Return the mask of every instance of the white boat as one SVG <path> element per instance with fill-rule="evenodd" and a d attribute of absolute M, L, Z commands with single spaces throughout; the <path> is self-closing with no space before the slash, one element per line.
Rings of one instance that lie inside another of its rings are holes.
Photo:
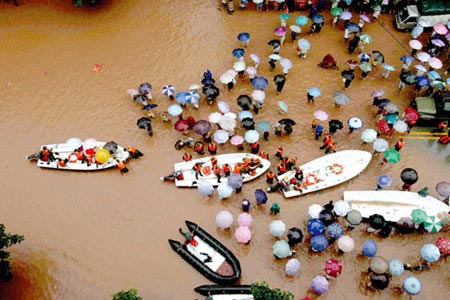
<path fill-rule="evenodd" d="M 215 186 L 219 185 L 217 178 L 212 169 L 211 156 L 192 160 L 187 162 L 174 163 L 174 173 L 170 175 L 161 178 L 162 181 L 167 180 L 174 179 L 176 187 L 197 187 L 197 182 L 199 179 L 203 181 L 208 181 Z M 256 178 L 265 173 L 270 168 L 270 161 L 262 158 L 260 156 L 248 153 L 231 153 L 227 154 L 215 155 L 218 164 L 222 169 L 225 163 L 229 164 L 232 172 L 237 163 L 243 163 L 247 159 L 253 160 L 254 163 L 249 163 L 249 172 L 242 173 L 243 182 L 247 182 Z M 194 169 L 192 168 L 197 164 L 201 164 L 201 173 L 203 176 L 196 178 Z M 172 176 L 175 174 L 182 174 L 182 177 Z"/>
<path fill-rule="evenodd" d="M 105 142 L 96 141 L 90 151 L 75 151 L 73 145 L 65 143 L 42 145 L 39 152 L 33 154 L 26 157 L 29 160 L 37 160 L 37 166 L 44 168 L 49 168 L 63 170 L 88 171 L 93 171 L 102 170 L 113 167 L 116 167 L 119 162 L 124 162 L 129 159 L 130 153 L 124 147 L 120 146 L 113 142 L 108 142 L 109 147 L 108 148 L 110 158 L 104 163 L 100 163 L 95 160 L 95 153 L 104 147 L 107 143 Z M 44 149 L 48 149 L 51 153 L 48 159 L 43 159 L 42 152 L 43 154 Z M 83 152 L 84 158 L 80 159 L 82 154 L 78 155 L 79 152 Z M 64 164 L 58 163 L 62 160 Z"/>
<path fill-rule="evenodd" d="M 277 177 L 279 183 L 283 183 L 281 190 L 286 198 L 295 197 L 334 186 L 349 180 L 363 171 L 367 166 L 371 160 L 372 156 L 370 152 L 358 150 L 345 150 L 325 155 L 300 166 L 304 177 L 300 186 L 302 190 L 301 192 L 295 188 L 296 185 L 290 182 L 292 178 L 295 178 L 295 170 L 291 170 Z"/>
<path fill-rule="evenodd" d="M 443 202 L 431 196 L 422 197 L 417 193 L 404 191 L 386 190 L 381 190 L 379 191 L 345 191 L 344 194 L 343 199 L 348 202 L 351 208 L 360 211 L 362 216 L 366 218 L 373 214 L 381 214 L 387 221 L 396 222 L 403 217 L 410 217 L 412 209 L 421 209 L 425 211 L 428 216 L 435 216 L 442 212 L 449 212 L 450 210 L 449 206 Z"/>
<path fill-rule="evenodd" d="M 254 299 L 253 295 L 249 294 L 217 294 L 215 295 L 210 295 L 204 300 L 252 300 Z"/>

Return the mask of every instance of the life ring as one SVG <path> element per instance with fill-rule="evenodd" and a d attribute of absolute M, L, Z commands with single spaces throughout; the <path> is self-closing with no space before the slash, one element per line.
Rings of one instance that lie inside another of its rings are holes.
<path fill-rule="evenodd" d="M 339 164 L 335 163 L 330 166 L 330 170 L 335 174 L 339 175 L 340 174 L 343 172 L 343 166 Z"/>
<path fill-rule="evenodd" d="M 203 168 L 202 166 L 201 173 L 205 176 L 207 176 L 211 174 L 211 167 L 209 166 L 204 166 Z"/>
<path fill-rule="evenodd" d="M 305 185 L 308 185 L 306 186 L 312 185 L 318 183 L 318 179 L 317 175 L 316 175 L 312 173 L 308 174 L 305 178 Z"/>
<path fill-rule="evenodd" d="M 68 157 L 68 161 L 71 163 L 74 163 L 78 161 L 78 154 L 75 152 L 71 152 L 73 153 L 70 153 Z"/>

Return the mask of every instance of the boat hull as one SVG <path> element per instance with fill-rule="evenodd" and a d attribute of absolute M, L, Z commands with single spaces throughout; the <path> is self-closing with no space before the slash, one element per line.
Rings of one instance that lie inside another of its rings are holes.
<path fill-rule="evenodd" d="M 206 296 L 210 295 L 231 294 L 235 295 L 239 294 L 241 295 L 244 294 L 251 294 L 251 285 L 239 285 L 231 286 L 211 285 L 202 285 L 195 288 L 193 290 L 200 294 Z"/>
<path fill-rule="evenodd" d="M 362 216 L 366 218 L 373 214 L 381 214 L 387 221 L 396 222 L 403 217 L 410 217 L 412 209 L 421 209 L 425 211 L 428 216 L 435 216 L 442 212 L 449 212 L 450 210 L 449 206 L 443 202 L 433 197 L 429 196 L 423 197 L 416 193 L 404 191 L 383 190 L 381 191 L 345 191 L 344 194 L 343 199 L 348 202 L 351 208 L 360 211 Z"/>

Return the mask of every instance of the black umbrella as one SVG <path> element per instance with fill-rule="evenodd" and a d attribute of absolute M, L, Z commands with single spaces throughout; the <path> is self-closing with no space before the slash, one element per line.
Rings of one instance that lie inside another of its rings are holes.
<path fill-rule="evenodd" d="M 353 71 L 351 70 L 345 70 L 341 72 L 341 76 L 345 79 L 348 80 L 353 80 L 355 76 Z"/>
<path fill-rule="evenodd" d="M 283 83 L 287 80 L 286 79 L 285 75 L 281 74 L 278 74 L 274 76 L 273 80 L 275 84 Z"/>
<path fill-rule="evenodd" d="M 378 232 L 379 236 L 384 237 L 388 237 L 392 231 L 393 227 L 387 222 L 386 221 L 383 225 L 382 229 Z"/>
<path fill-rule="evenodd" d="M 402 170 L 401 175 L 401 180 L 406 184 L 413 184 L 417 182 L 418 180 L 418 174 L 416 170 L 411 168 L 406 168 Z"/>
<path fill-rule="evenodd" d="M 343 129 L 343 123 L 340 121 L 336 119 L 333 119 L 329 121 L 330 132 L 332 131 L 331 128 L 339 129 Z"/>
<path fill-rule="evenodd" d="M 269 41 L 268 44 L 269 45 L 275 47 L 279 46 L 281 45 L 280 40 L 276 39 L 273 39 Z"/>
<path fill-rule="evenodd" d="M 106 144 L 102 147 L 107 150 L 112 154 L 116 153 L 118 150 L 118 144 L 113 141 L 108 141 L 110 142 L 104 143 Z"/>
<path fill-rule="evenodd" d="M 369 216 L 369 223 L 370 227 L 374 228 L 374 229 L 378 230 L 382 229 L 385 223 L 386 222 L 384 217 L 381 215 L 377 214 L 373 214 Z"/>
<path fill-rule="evenodd" d="M 319 214 L 319 215 L 318 219 L 326 226 L 330 225 L 331 224 L 335 221 L 335 217 L 332 211 L 325 209 L 323 209 Z"/>
<path fill-rule="evenodd" d="M 152 127 L 152 122 L 150 118 L 148 117 L 143 117 L 137 120 L 137 126 L 141 129 L 147 129 Z"/>
<path fill-rule="evenodd" d="M 210 85 L 215 83 L 215 80 L 212 78 L 203 78 L 201 82 L 204 85 Z"/>
<path fill-rule="evenodd" d="M 300 228 L 293 227 L 289 229 L 287 234 L 288 242 L 290 246 L 293 246 L 302 242 L 303 238 L 303 234 Z"/>
<path fill-rule="evenodd" d="M 372 273 L 371 275 L 370 273 L 370 281 L 373 287 L 376 289 L 382 290 L 386 288 L 389 284 L 389 279 L 387 275 L 385 274 L 376 274 Z"/>
<path fill-rule="evenodd" d="M 247 95 L 239 95 L 237 99 L 237 105 L 241 107 L 244 110 L 249 110 L 252 104 L 252 102 L 251 98 Z"/>
<path fill-rule="evenodd" d="M 409 233 L 414 231 L 415 229 L 415 224 L 410 217 L 402 217 L 396 222 L 395 226 L 398 231 L 404 233 Z"/>
<path fill-rule="evenodd" d="M 414 73 L 410 71 L 405 71 L 407 72 L 402 72 L 400 75 L 400 79 L 402 82 L 406 84 L 411 85 L 416 83 L 416 77 L 418 77 Z"/>
<path fill-rule="evenodd" d="M 390 99 L 384 98 L 378 99 L 380 98 L 375 98 L 372 104 L 375 106 L 380 107 L 378 108 L 382 108 L 388 103 L 390 103 Z"/>
<path fill-rule="evenodd" d="M 251 129 L 255 129 L 255 123 L 253 119 L 251 118 L 244 118 L 241 122 L 242 126 L 246 129 L 251 130 Z"/>
<path fill-rule="evenodd" d="M 212 84 L 206 84 L 208 85 L 204 85 L 202 91 L 204 95 L 209 99 L 207 100 L 212 100 L 216 98 L 220 93 L 218 87 Z"/>
<path fill-rule="evenodd" d="M 287 135 L 291 134 L 293 130 L 292 126 L 291 124 L 287 124 L 284 126 L 284 130 Z"/>
<path fill-rule="evenodd" d="M 278 123 L 283 125 L 287 125 L 288 124 L 292 126 L 292 125 L 296 125 L 297 123 L 293 120 L 289 118 L 286 118 L 279 120 Z"/>

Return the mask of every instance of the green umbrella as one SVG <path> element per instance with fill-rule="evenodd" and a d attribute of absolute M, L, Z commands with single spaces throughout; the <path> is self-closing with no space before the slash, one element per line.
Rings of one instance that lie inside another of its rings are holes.
<path fill-rule="evenodd" d="M 283 240 L 281 240 L 276 242 L 275 243 L 273 246 L 273 253 L 275 257 L 280 258 L 284 258 L 288 257 L 292 255 L 292 251 L 290 249 L 289 243 Z"/>
<path fill-rule="evenodd" d="M 440 79 L 435 79 L 437 80 L 432 80 L 431 82 L 431 86 L 435 89 L 445 89 L 446 86 L 444 82 Z"/>
<path fill-rule="evenodd" d="M 331 9 L 331 15 L 335 16 L 339 16 L 343 11 L 343 9 L 339 7 L 335 7 Z"/>
<path fill-rule="evenodd" d="M 441 222 L 440 218 L 433 216 L 428 216 L 426 220 L 424 222 L 424 227 L 428 232 L 433 233 L 439 232 L 442 229 L 443 225 L 442 220 Z"/>
<path fill-rule="evenodd" d="M 389 162 L 394 164 L 400 161 L 400 155 L 398 151 L 393 148 L 390 148 L 384 152 L 384 158 Z"/>
<path fill-rule="evenodd" d="M 372 64 L 368 62 L 362 62 L 358 65 L 360 69 L 364 72 L 369 72 L 373 70 Z"/>
<path fill-rule="evenodd" d="M 420 224 L 426 221 L 427 219 L 427 214 L 424 210 L 420 209 L 416 209 L 412 210 L 410 217 L 416 224 Z"/>
<path fill-rule="evenodd" d="M 360 37 L 361 42 L 362 42 L 367 44 L 372 42 L 372 37 L 366 34 L 362 33 L 361 32 Z"/>

